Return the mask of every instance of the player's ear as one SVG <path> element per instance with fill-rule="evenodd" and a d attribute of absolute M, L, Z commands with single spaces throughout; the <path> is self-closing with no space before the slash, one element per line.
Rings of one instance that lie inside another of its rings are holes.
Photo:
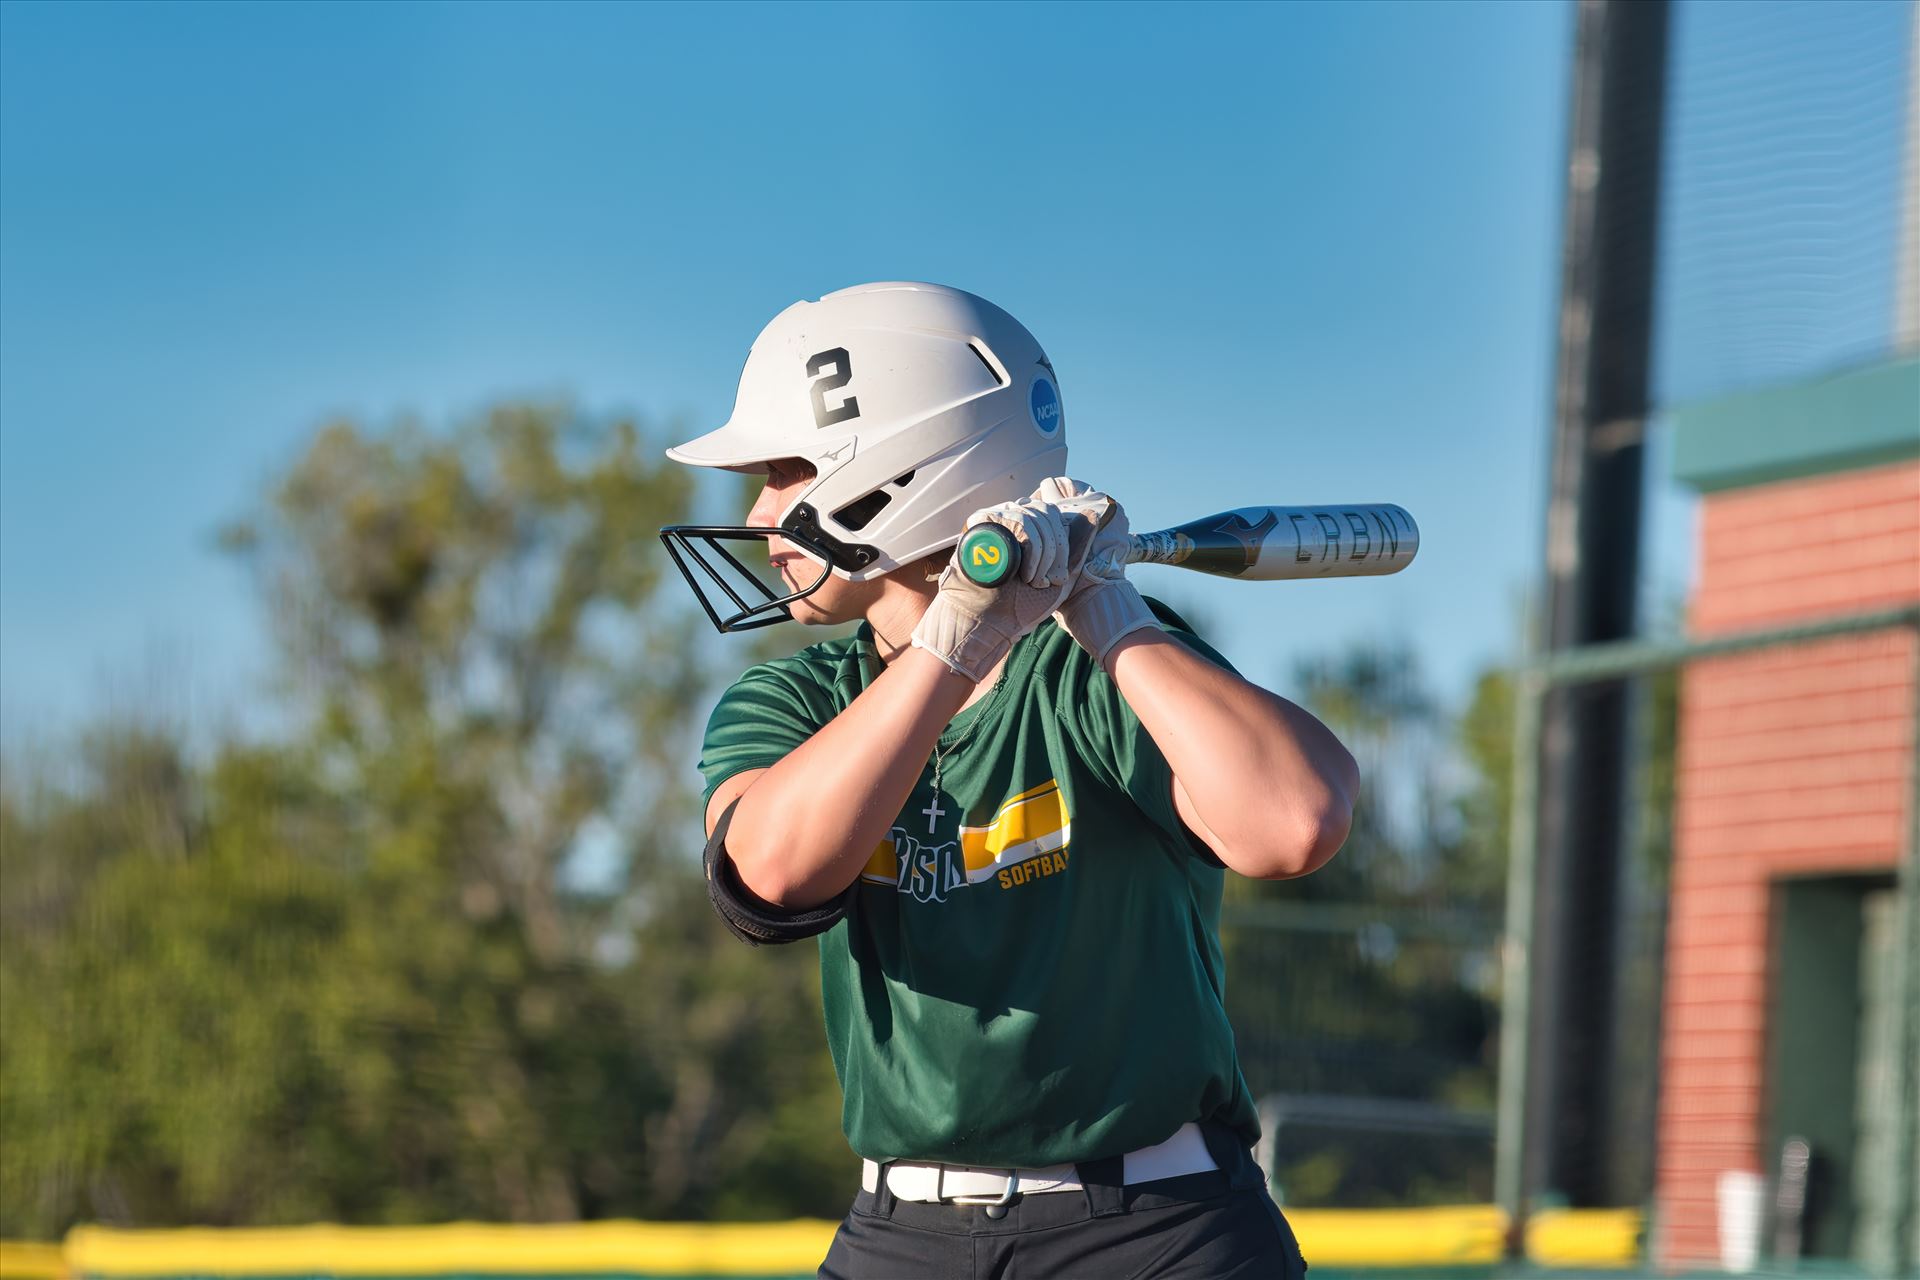
<path fill-rule="evenodd" d="M 917 583 L 924 582 L 929 583 L 936 582 L 951 559 L 951 551 L 943 550 L 921 558 L 905 567 L 903 575 L 909 582 Z"/>

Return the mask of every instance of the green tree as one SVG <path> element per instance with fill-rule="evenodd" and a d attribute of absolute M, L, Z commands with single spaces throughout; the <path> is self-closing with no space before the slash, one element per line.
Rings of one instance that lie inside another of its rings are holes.
<path fill-rule="evenodd" d="M 694 495 L 685 471 L 656 460 L 635 424 L 593 422 L 558 406 L 506 405 L 441 433 L 407 422 L 379 432 L 341 421 L 322 429 L 258 512 L 224 532 L 259 581 L 281 660 L 275 694 L 285 739 L 268 745 L 226 744 L 200 767 L 168 735 L 111 728 L 86 743 L 79 782 L 50 787 L 10 765 L 0 791 L 0 1231 L 47 1235 L 85 1217 L 135 1223 L 510 1219 L 834 1211 L 849 1177 L 809 952 L 750 952 L 724 935 L 704 903 L 693 759 L 716 654 L 670 576 L 653 531 L 686 515 Z M 775 1176 L 789 1160 L 809 1177 Z"/>
<path fill-rule="evenodd" d="M 1360 644 L 1300 664 L 1291 683 L 1298 699 L 1337 732 L 1359 762 L 1364 785 L 1342 853 L 1309 878 L 1269 883 L 1230 879 L 1225 942 L 1229 951 L 1229 1004 L 1250 1085 L 1258 1095 L 1284 1095 L 1311 1112 L 1316 1095 L 1482 1113 L 1491 1105 L 1498 891 L 1476 868 L 1502 854 L 1478 849 L 1455 815 L 1455 797 L 1475 780 L 1453 747 L 1458 725 L 1429 690 L 1409 647 Z M 1277 1178 L 1292 1203 L 1385 1204 L 1483 1198 L 1491 1192 L 1491 1145 L 1458 1138 L 1434 1139 L 1302 1119 L 1283 1127 L 1275 1153 Z"/>
<path fill-rule="evenodd" d="M 1493 903 L 1502 899 L 1510 841 L 1513 773 L 1514 698 L 1512 673 L 1502 667 L 1483 671 L 1475 681 L 1469 702 L 1458 722 L 1455 741 L 1468 767 L 1468 779 L 1455 800 L 1460 836 L 1457 870 L 1478 898 Z"/>
<path fill-rule="evenodd" d="M 1621 1203 L 1646 1201 L 1653 1193 L 1652 1141 L 1659 1081 L 1659 1044 L 1675 793 L 1680 668 L 1670 667 L 1647 672 L 1630 683 L 1631 772 L 1626 800 L 1625 849 L 1618 887 L 1619 928 L 1615 931 L 1615 981 L 1609 1111 L 1612 1123 L 1623 1131 L 1644 1135 L 1645 1142 L 1620 1144 L 1606 1178 Z M 1468 782 L 1455 799 L 1460 833 L 1460 872 L 1492 901 L 1498 901 L 1510 844 L 1515 721 L 1514 682 L 1509 669 L 1483 671 L 1458 725 L 1457 744 L 1469 767 Z M 1655 610 L 1653 634 L 1676 634 L 1684 629 L 1684 600 L 1674 597 Z"/>

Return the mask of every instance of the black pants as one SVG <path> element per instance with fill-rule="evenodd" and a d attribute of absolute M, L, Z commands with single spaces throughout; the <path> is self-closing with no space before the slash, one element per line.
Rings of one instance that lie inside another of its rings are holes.
<path fill-rule="evenodd" d="M 878 1192 L 860 1191 L 817 1275 L 823 1280 L 1285 1280 L 1301 1280 L 1307 1270 L 1290 1228 L 1268 1194 L 1259 1167 L 1232 1137 L 1208 1127 L 1207 1138 L 1219 1170 L 1127 1186 L 1121 1184 L 1119 1158 L 1078 1165 L 1083 1191 L 1020 1195 L 997 1220 L 982 1206 L 899 1201 L 890 1193 L 882 1176 Z"/>

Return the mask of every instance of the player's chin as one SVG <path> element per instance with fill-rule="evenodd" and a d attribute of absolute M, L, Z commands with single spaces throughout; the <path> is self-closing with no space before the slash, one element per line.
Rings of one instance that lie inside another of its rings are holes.
<path fill-rule="evenodd" d="M 850 614 L 835 588 L 835 581 L 829 580 L 817 590 L 790 603 L 789 608 L 793 620 L 804 625 L 834 625 L 849 620 Z"/>
<path fill-rule="evenodd" d="M 791 602 L 788 607 L 792 620 L 803 625 L 830 625 L 837 620 L 812 597 L 805 597 Z"/>

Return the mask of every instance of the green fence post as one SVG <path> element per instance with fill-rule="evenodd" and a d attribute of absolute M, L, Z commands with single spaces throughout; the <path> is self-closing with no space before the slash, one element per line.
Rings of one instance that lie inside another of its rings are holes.
<path fill-rule="evenodd" d="M 1893 1167 L 1884 1172 L 1893 1200 L 1886 1228 L 1891 1236 L 1880 1251 L 1890 1264 L 1889 1275 L 1903 1276 L 1920 1273 L 1920 626 L 1909 630 L 1914 642 L 1907 825 L 1903 855 L 1898 871 L 1899 896 L 1895 930 L 1897 993 L 1894 1006 L 1900 1010 L 1897 1059 L 1895 1137 L 1888 1147 Z"/>
<path fill-rule="evenodd" d="M 1529 645 L 1514 673 L 1514 753 L 1502 965 L 1503 969 L 1495 1151 L 1495 1198 L 1509 1219 L 1509 1253 L 1517 1256 L 1523 1247 L 1525 1122 L 1529 1035 L 1530 967 L 1533 927 L 1541 706 L 1547 684 Z"/>

